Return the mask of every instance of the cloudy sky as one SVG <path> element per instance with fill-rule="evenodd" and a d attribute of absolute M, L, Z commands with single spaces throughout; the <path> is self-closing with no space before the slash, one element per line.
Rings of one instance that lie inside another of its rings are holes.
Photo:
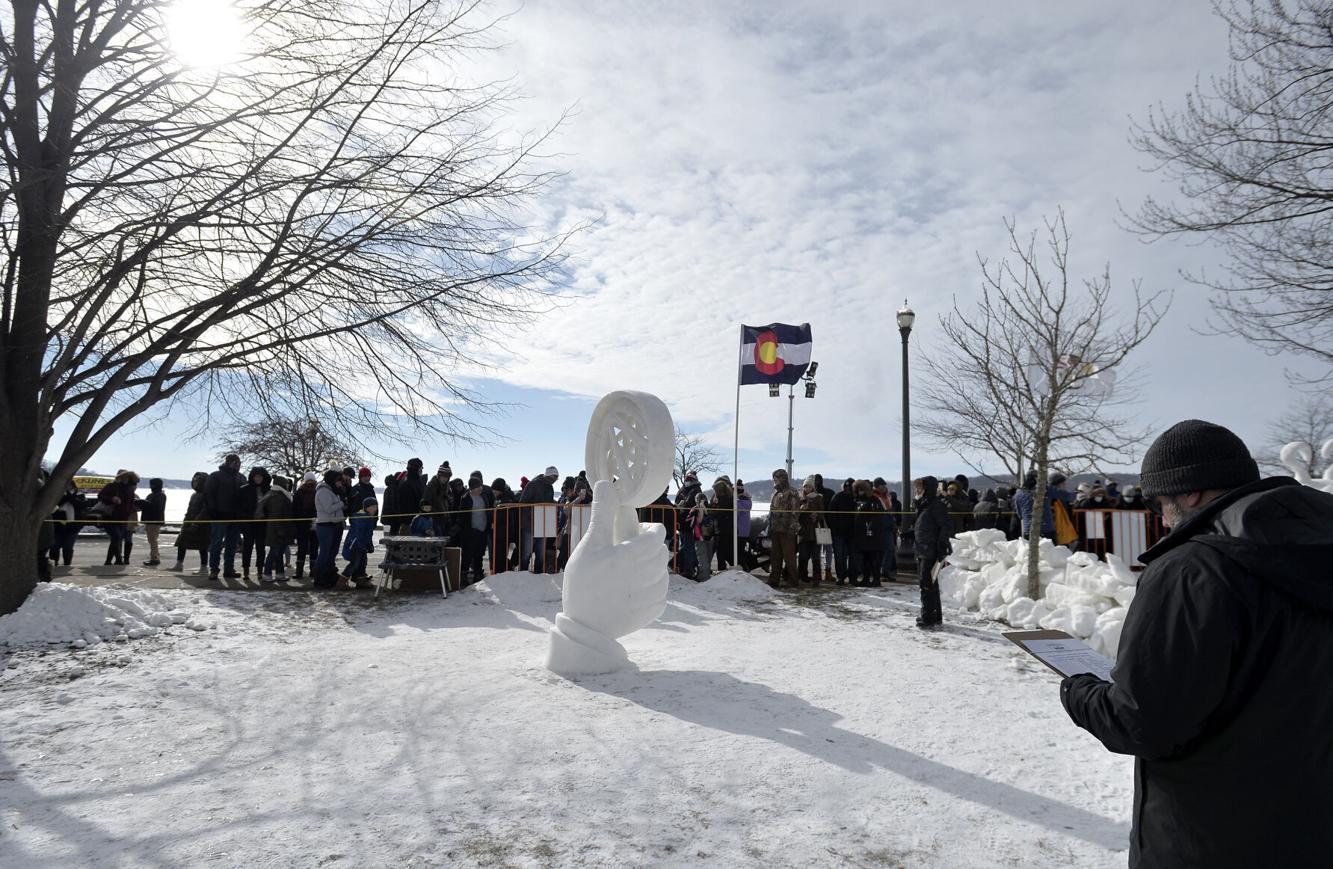
<path fill-rule="evenodd" d="M 499 26 L 504 46 L 479 62 L 522 92 L 509 121 L 517 131 L 541 131 L 572 110 L 553 137 L 551 167 L 566 173 L 532 209 L 538 226 L 589 225 L 573 242 L 566 303 L 525 330 L 488 336 L 491 376 L 470 381 L 488 399 L 514 404 L 509 415 L 490 420 L 509 440 L 479 448 L 424 441 L 415 455 L 515 480 L 554 463 L 566 474 L 581 468 L 585 427 L 596 397 L 617 388 L 645 389 L 661 396 L 684 428 L 706 435 L 730 455 L 739 324 L 809 321 L 820 366 L 818 398 L 796 400 L 796 472 L 899 476 L 901 375 L 894 313 L 906 298 L 918 314 L 913 355 L 945 353 L 937 323 L 956 295 L 965 306 L 979 291 L 978 253 L 996 259 L 1005 253 L 1004 218 L 1031 229 L 1063 206 L 1072 235 L 1073 274 L 1094 277 L 1109 261 L 1117 299 L 1129 300 L 1135 279 L 1148 291 L 1176 289 L 1174 308 L 1138 360 L 1147 371 L 1136 412 L 1159 429 L 1188 416 L 1228 424 L 1253 444 L 1297 395 L 1283 376 L 1300 362 L 1267 356 L 1238 339 L 1207 334 L 1207 295 L 1179 278 L 1181 269 L 1216 268 L 1225 258 L 1209 246 L 1174 241 L 1149 245 L 1119 227 L 1119 209 L 1170 190 L 1128 143 L 1129 124 L 1157 102 L 1176 107 L 1196 81 L 1227 68 L 1226 30 L 1204 2 L 1085 4 L 958 2 L 580 3 L 530 0 Z M 212 442 L 176 443 L 177 429 L 167 422 L 152 432 L 114 438 L 91 464 L 101 470 L 132 465 L 144 475 L 183 477 L 210 464 Z M 741 477 L 764 477 L 784 460 L 787 402 L 770 399 L 763 387 L 746 387 L 741 406 Z M 951 474 L 965 469 L 956 457 L 917 441 L 913 471 Z"/>

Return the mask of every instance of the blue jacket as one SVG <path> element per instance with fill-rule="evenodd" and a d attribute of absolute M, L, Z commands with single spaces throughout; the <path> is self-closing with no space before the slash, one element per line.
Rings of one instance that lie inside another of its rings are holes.
<path fill-rule="evenodd" d="M 1015 494 L 1013 502 L 1014 509 L 1020 518 L 1022 526 L 1022 535 L 1026 537 L 1030 529 L 1033 514 L 1035 490 L 1021 489 Z M 1054 490 L 1048 489 L 1042 519 L 1042 534 L 1049 536 L 1054 534 L 1054 527 L 1051 503 Z"/>
<path fill-rule="evenodd" d="M 378 519 L 362 510 L 355 514 L 350 521 L 350 528 L 344 541 L 343 550 L 343 558 L 350 558 L 353 551 L 373 552 L 373 533 Z"/>
<path fill-rule="evenodd" d="M 412 536 L 423 537 L 431 537 L 435 536 L 434 529 L 434 522 L 432 516 L 425 514 L 419 514 L 411 521 L 410 532 Z"/>

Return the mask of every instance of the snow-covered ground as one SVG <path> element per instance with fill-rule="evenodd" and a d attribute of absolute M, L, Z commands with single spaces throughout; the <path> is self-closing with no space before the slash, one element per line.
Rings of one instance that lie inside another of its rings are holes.
<path fill-rule="evenodd" d="M 977 616 L 932 634 L 914 628 L 914 590 L 907 587 L 775 595 L 758 581 L 732 573 L 700 586 L 673 578 L 667 611 L 655 624 L 622 640 L 641 671 L 567 682 L 542 668 L 549 626 L 559 608 L 559 578 L 505 574 L 447 599 L 222 592 L 161 592 L 161 605 L 210 627 L 201 633 L 174 622 L 141 639 L 71 650 L 66 646 L 0 652 L 0 866 L 586 866 L 631 865 L 792 866 L 1123 866 L 1133 769 L 1070 723 L 1058 704 L 1058 678 L 1028 660 Z"/>

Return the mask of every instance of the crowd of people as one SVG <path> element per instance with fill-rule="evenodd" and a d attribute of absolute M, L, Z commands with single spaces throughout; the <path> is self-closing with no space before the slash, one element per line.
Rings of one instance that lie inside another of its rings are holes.
<path fill-rule="evenodd" d="M 368 587 L 368 562 L 377 528 L 387 534 L 444 537 L 462 549 L 462 582 L 477 582 L 489 570 L 562 570 L 570 554 L 575 508 L 591 503 L 592 487 L 585 472 L 562 479 L 554 465 L 512 487 L 501 477 L 487 483 L 479 470 L 462 479 L 445 460 L 429 478 L 420 459 L 410 459 L 405 469 L 385 476 L 378 490 L 369 467 L 309 472 L 298 481 L 255 466 L 243 476 L 239 456 L 229 455 L 214 473 L 195 473 L 171 569 L 184 570 L 188 552 L 199 552 L 200 568 L 211 580 L 251 578 L 252 572 L 265 584 L 309 577 L 316 588 Z M 752 571 L 768 558 L 769 583 L 778 588 L 831 584 L 876 587 L 895 572 L 901 535 L 911 535 L 924 507 L 952 532 L 1001 527 L 1011 539 L 1028 532 L 1034 511 L 1035 474 L 1029 473 L 1019 488 L 999 486 L 979 493 L 962 474 L 945 481 L 922 477 L 910 514 L 882 476 L 871 480 L 844 479 L 835 492 L 818 473 L 794 484 L 781 469 L 773 473 L 773 494 L 766 518 L 752 521 L 753 502 L 742 481 L 721 474 L 705 491 L 696 472 L 686 471 L 674 498 L 668 490 L 640 512 L 642 520 L 662 523 L 677 573 L 700 582 L 735 565 Z M 145 498 L 138 495 L 139 475 L 124 469 L 90 501 L 71 481 L 54 514 L 51 539 L 43 541 L 43 565 L 70 563 L 80 524 L 97 523 L 109 536 L 105 565 L 129 565 L 135 524 L 144 524 L 149 550 L 144 566 L 161 565 L 159 542 L 166 502 L 162 479 L 152 478 Z M 1086 483 L 1070 493 L 1063 475 L 1053 474 L 1041 520 L 1043 532 L 1055 538 L 1060 510 L 1149 508 L 1135 486 L 1121 492 L 1114 481 Z M 555 505 L 554 531 L 535 520 L 532 507 Z"/>

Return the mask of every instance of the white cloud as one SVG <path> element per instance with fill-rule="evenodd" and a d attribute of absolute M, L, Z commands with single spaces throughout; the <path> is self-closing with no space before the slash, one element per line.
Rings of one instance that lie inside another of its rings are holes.
<path fill-rule="evenodd" d="M 874 4 L 533 3 L 504 23 L 508 48 L 489 60 L 502 75 L 518 75 L 520 126 L 540 129 L 569 105 L 577 108 L 554 142 L 567 175 L 537 206 L 548 225 L 596 216 L 595 225 L 575 240 L 571 292 L 578 297 L 514 339 L 525 357 L 498 375 L 513 383 L 595 396 L 614 388 L 645 388 L 666 397 L 676 414 L 728 441 L 739 323 L 812 322 L 821 370 L 819 399 L 798 406 L 798 439 L 852 467 L 896 467 L 900 369 L 893 313 L 906 296 L 919 314 L 914 350 L 946 354 L 934 325 L 955 294 L 966 303 L 980 283 L 975 254 L 1003 255 L 1005 215 L 1032 229 L 1063 205 L 1073 236 L 1076 273 L 1092 276 L 1109 260 L 1122 294 L 1140 277 L 1148 290 L 1179 287 L 1175 310 L 1140 361 L 1170 375 L 1150 378 L 1141 412 L 1162 425 L 1186 415 L 1211 416 L 1254 440 L 1289 397 L 1280 363 L 1235 340 L 1201 336 L 1192 330 L 1207 318 L 1206 299 L 1176 273 L 1218 257 L 1209 247 L 1146 246 L 1116 226 L 1117 200 L 1131 207 L 1159 183 L 1127 143 L 1128 119 L 1158 100 L 1175 105 L 1199 75 L 1225 68 L 1226 30 L 1202 4 L 1127 3 L 1106 7 L 1034 3 Z M 745 444 L 780 451 L 785 444 L 785 408 L 754 387 L 745 392 Z"/>

